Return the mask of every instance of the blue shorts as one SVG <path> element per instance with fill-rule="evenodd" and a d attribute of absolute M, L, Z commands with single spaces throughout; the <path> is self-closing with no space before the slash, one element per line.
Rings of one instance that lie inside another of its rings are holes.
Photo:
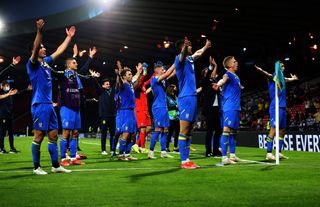
<path fill-rule="evenodd" d="M 80 129 L 81 127 L 81 120 L 80 111 L 77 111 L 69 108 L 65 106 L 62 106 L 60 110 L 60 114 L 61 118 L 62 126 L 63 129 L 70 129 L 68 130 Z"/>
<path fill-rule="evenodd" d="M 287 122 L 286 118 L 287 116 L 286 112 L 286 108 L 284 108 L 280 107 L 279 110 L 279 128 L 281 129 L 285 129 L 286 127 L 286 120 Z M 275 112 L 275 108 L 271 107 L 273 108 L 270 107 L 269 109 L 270 121 L 270 126 L 271 128 L 275 128 L 275 123 L 276 119 Z"/>
<path fill-rule="evenodd" d="M 239 111 L 233 110 L 235 111 L 227 111 L 223 113 L 223 126 L 226 127 L 230 128 L 231 129 L 237 130 L 239 128 L 240 120 L 240 111 Z"/>
<path fill-rule="evenodd" d="M 179 98 L 178 99 L 178 107 L 180 115 L 178 119 L 190 122 L 194 122 L 196 121 L 197 111 L 197 96 L 187 96 Z"/>
<path fill-rule="evenodd" d="M 116 133 L 120 133 L 120 134 L 125 132 L 133 134 L 134 133 L 136 133 L 137 129 L 137 125 L 135 113 L 133 109 L 119 109 L 117 113 L 116 120 Z"/>
<path fill-rule="evenodd" d="M 170 121 L 169 117 L 168 110 L 167 108 L 152 108 L 152 110 L 154 121 L 154 127 L 157 128 L 157 127 L 162 128 L 168 128 L 170 125 Z"/>
<path fill-rule="evenodd" d="M 35 130 L 48 131 L 54 130 L 58 129 L 58 123 L 57 116 L 52 103 L 38 103 L 31 106 L 31 110 L 33 123 L 33 127 Z"/>

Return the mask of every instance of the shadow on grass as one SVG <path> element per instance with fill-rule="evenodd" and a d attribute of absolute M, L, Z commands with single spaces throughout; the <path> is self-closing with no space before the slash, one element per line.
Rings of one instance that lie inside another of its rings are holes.
<path fill-rule="evenodd" d="M 3 180 L 16 179 L 23 178 L 27 177 L 36 176 L 32 174 L 32 171 L 28 172 L 30 173 L 26 172 L 26 174 L 16 174 L 8 176 L 4 176 L 2 177 L 1 175 L 0 180 Z"/>
<path fill-rule="evenodd" d="M 163 170 L 151 172 L 145 173 L 135 174 L 131 176 L 128 177 L 131 179 L 131 182 L 138 182 L 140 179 L 151 176 L 156 176 L 164 174 L 173 173 L 178 171 L 182 169 L 180 168 L 176 167 L 178 168 L 167 169 L 169 170 Z"/>
<path fill-rule="evenodd" d="M 273 170 L 276 166 L 277 165 L 269 165 L 264 167 L 260 170 L 263 171 L 269 171 Z"/>

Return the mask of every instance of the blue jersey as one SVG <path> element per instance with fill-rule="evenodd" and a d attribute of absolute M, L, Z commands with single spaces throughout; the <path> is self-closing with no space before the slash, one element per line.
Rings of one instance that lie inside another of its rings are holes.
<path fill-rule="evenodd" d="M 150 83 L 154 94 L 154 99 L 153 103 L 152 108 L 167 108 L 166 98 L 165 87 L 163 82 L 158 82 L 158 76 L 155 76 L 154 78 L 153 76 Z"/>
<path fill-rule="evenodd" d="M 176 75 L 178 80 L 179 88 L 179 97 L 192 96 L 196 96 L 196 86 L 195 71 L 192 56 L 188 56 L 184 61 L 185 62 L 180 63 L 179 58 L 180 60 L 180 55 L 178 55 L 175 60 L 174 65 L 176 71 Z"/>
<path fill-rule="evenodd" d="M 222 105 L 223 112 L 232 111 L 241 111 L 240 101 L 241 91 L 241 85 L 239 77 L 235 74 L 228 71 L 224 74 L 229 77 L 228 81 L 222 86 L 223 104 Z"/>
<path fill-rule="evenodd" d="M 268 80 L 268 85 L 270 100 L 270 108 L 275 108 L 275 85 L 276 85 L 274 81 L 272 80 Z M 285 88 L 282 86 L 281 86 L 282 90 L 278 89 L 279 105 L 279 107 L 285 108 L 286 106 L 286 88 Z M 275 75 L 276 74 L 273 74 L 273 78 Z M 281 84 L 281 82 L 279 83 Z"/>
<path fill-rule="evenodd" d="M 32 86 L 33 90 L 32 91 L 32 105 L 39 103 L 52 103 L 52 83 L 51 70 L 49 64 L 53 63 L 52 62 L 52 58 L 50 55 L 49 57 L 45 57 L 41 63 L 40 63 L 37 59 L 35 63 L 32 63 L 30 59 L 28 61 L 26 66 L 27 68 L 27 72 L 29 76 Z"/>
<path fill-rule="evenodd" d="M 124 83 L 122 89 L 121 87 L 118 96 L 119 99 L 120 97 L 120 105 L 119 109 L 134 109 L 135 107 L 135 99 L 133 85 L 131 84 Z"/>

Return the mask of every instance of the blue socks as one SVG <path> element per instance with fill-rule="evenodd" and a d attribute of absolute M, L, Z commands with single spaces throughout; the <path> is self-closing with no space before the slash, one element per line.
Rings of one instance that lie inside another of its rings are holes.
<path fill-rule="evenodd" d="M 283 137 L 279 137 L 279 152 L 281 152 L 283 148 L 284 140 L 284 138 Z"/>
<path fill-rule="evenodd" d="M 38 169 L 36 168 L 40 167 L 40 152 L 41 142 L 40 142 L 33 140 L 32 145 L 32 157 L 34 165 L 34 169 Z"/>
<path fill-rule="evenodd" d="M 229 142 L 230 150 L 230 154 L 235 154 L 236 148 L 236 132 L 231 132 L 229 136 Z"/>
<path fill-rule="evenodd" d="M 220 146 L 222 150 L 222 156 L 227 156 L 227 153 L 229 142 L 230 133 L 225 131 L 224 131 L 221 136 L 220 142 Z"/>
<path fill-rule="evenodd" d="M 134 142 L 130 139 L 126 142 L 126 152 L 124 153 L 129 154 L 130 154 L 132 146 L 133 146 Z"/>
<path fill-rule="evenodd" d="M 168 133 L 169 132 L 162 132 L 161 135 L 160 139 L 161 151 L 166 151 L 166 144 Z"/>
<path fill-rule="evenodd" d="M 186 153 L 187 141 L 186 135 L 180 134 L 179 133 L 178 141 L 178 145 L 180 154 L 180 158 L 182 162 L 185 162 L 187 159 L 188 158 Z"/>
<path fill-rule="evenodd" d="M 72 137 L 71 139 L 70 137 L 70 157 L 72 158 L 76 158 L 77 146 L 77 139 L 76 137 Z"/>
<path fill-rule="evenodd" d="M 150 150 L 153 151 L 154 151 L 155 146 L 157 141 L 158 136 L 160 135 L 160 131 L 154 131 L 151 137 L 150 146 Z"/>
<path fill-rule="evenodd" d="M 115 148 L 114 144 L 115 138 L 114 137 L 110 137 L 110 151 L 115 151 L 114 148 Z"/>
<path fill-rule="evenodd" d="M 274 138 L 270 138 L 269 136 L 266 138 L 267 142 L 267 153 L 272 153 L 273 148 L 273 144 Z M 283 148 L 284 140 L 284 138 L 283 137 L 279 137 L 279 152 L 281 152 Z"/>
<path fill-rule="evenodd" d="M 274 139 L 269 137 L 269 136 L 266 138 L 267 142 L 267 153 L 272 153 L 273 147 L 273 141 Z"/>
<path fill-rule="evenodd" d="M 61 159 L 65 159 L 66 158 L 67 144 L 67 139 L 65 138 L 60 138 L 60 153 Z"/>
<path fill-rule="evenodd" d="M 125 139 L 120 138 L 119 149 L 119 154 L 122 155 L 125 153 L 126 149 L 127 143 Z"/>
<path fill-rule="evenodd" d="M 189 159 L 189 155 L 190 151 L 191 140 L 190 136 L 187 136 L 186 145 L 186 151 L 185 149 L 186 158 Z"/>
<path fill-rule="evenodd" d="M 58 154 L 58 146 L 56 141 L 50 140 L 48 142 L 48 151 L 49 151 L 52 163 L 52 166 L 56 168 L 59 167 Z M 39 154 L 40 156 L 40 153 Z"/>

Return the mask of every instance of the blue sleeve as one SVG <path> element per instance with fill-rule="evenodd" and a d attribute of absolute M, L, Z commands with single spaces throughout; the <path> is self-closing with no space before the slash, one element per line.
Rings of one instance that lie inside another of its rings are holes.
<path fill-rule="evenodd" d="M 152 80 L 151 78 L 150 82 L 151 88 L 153 86 L 155 81 L 154 82 L 154 77 L 152 77 Z"/>
<path fill-rule="evenodd" d="M 177 56 L 176 57 L 174 63 L 175 70 L 177 71 L 181 69 L 181 64 L 179 58 L 180 60 L 180 54 Z"/>
<path fill-rule="evenodd" d="M 43 61 L 50 65 L 53 61 L 52 56 L 48 56 L 44 58 Z"/>
<path fill-rule="evenodd" d="M 32 70 L 40 68 L 39 67 L 39 63 L 40 62 L 36 61 L 34 63 L 30 60 L 32 59 L 29 59 L 26 65 L 27 69 L 28 70 Z"/>

